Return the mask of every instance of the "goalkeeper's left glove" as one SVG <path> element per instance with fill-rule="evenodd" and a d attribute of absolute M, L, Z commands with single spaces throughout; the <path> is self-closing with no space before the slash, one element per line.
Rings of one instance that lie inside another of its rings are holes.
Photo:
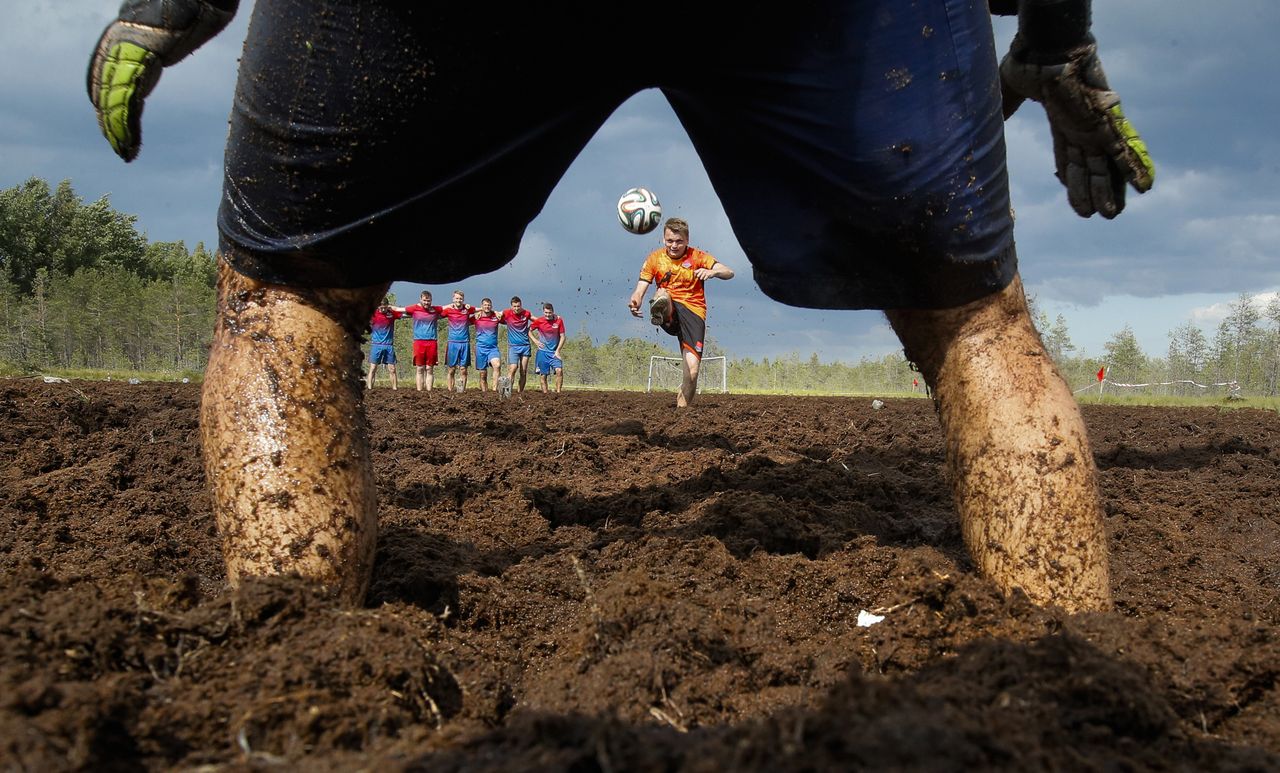
<path fill-rule="evenodd" d="M 239 0 L 124 0 L 118 19 L 107 26 L 96 45 L 87 73 L 87 88 L 102 132 L 116 153 L 127 162 L 137 157 L 141 142 L 141 117 L 145 100 L 158 81 L 163 67 L 175 64 L 220 32 L 233 18 Z"/>
<path fill-rule="evenodd" d="M 1067 53 L 1066 61 L 1050 64 L 1037 63 L 1037 57 L 1018 34 L 1000 67 L 1006 119 L 1025 98 L 1040 102 L 1047 112 L 1053 141 L 1057 176 L 1067 189 L 1069 203 L 1080 216 L 1088 217 L 1097 212 L 1109 220 L 1124 210 L 1126 181 L 1140 194 L 1152 188 L 1155 170 L 1145 144 L 1121 110 L 1119 96 L 1109 88 L 1092 39 Z"/>

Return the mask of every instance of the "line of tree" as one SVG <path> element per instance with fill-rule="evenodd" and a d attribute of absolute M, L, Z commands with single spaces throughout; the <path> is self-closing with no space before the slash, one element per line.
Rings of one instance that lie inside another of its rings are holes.
<path fill-rule="evenodd" d="M 1105 343 L 1103 357 L 1074 356 L 1075 348 L 1070 340 L 1065 319 L 1060 314 L 1052 321 L 1042 312 L 1035 312 L 1036 323 L 1046 347 L 1070 384 L 1077 389 L 1093 383 L 1099 370 L 1105 368 L 1107 381 L 1119 384 L 1153 384 L 1143 389 L 1151 393 L 1180 396 L 1197 395 L 1221 396 L 1230 393 L 1258 396 L 1276 396 L 1280 391 L 1280 294 L 1273 297 L 1263 306 L 1255 295 L 1245 292 L 1232 301 L 1211 340 L 1198 325 L 1188 321 L 1168 333 L 1169 344 L 1163 356 L 1150 356 L 1142 350 L 1131 327 L 1126 325 Z"/>
<path fill-rule="evenodd" d="M 45 180 L 34 178 L 0 193 L 0 367 L 7 371 L 34 372 L 50 368 L 200 373 L 206 364 L 214 317 L 216 265 L 214 255 L 201 244 L 189 251 L 183 242 L 150 242 L 137 228 L 136 217 L 113 210 L 107 197 L 85 204 L 65 180 L 53 190 Z M 1033 306 L 1033 315 L 1048 350 L 1071 385 L 1078 389 L 1095 382 L 1095 373 L 1105 366 L 1109 382 L 1123 383 L 1179 382 L 1153 390 L 1173 394 L 1206 394 L 1191 384 L 1236 383 L 1241 394 L 1276 396 L 1280 387 L 1280 295 L 1263 307 L 1252 294 L 1241 293 L 1211 339 L 1190 321 L 1169 332 L 1169 347 L 1162 357 L 1147 355 L 1128 326 L 1111 336 L 1101 357 L 1078 356 L 1063 315 L 1051 320 Z M 729 390 L 792 392 L 906 392 L 918 377 L 899 353 L 855 362 L 822 363 L 817 353 L 759 359 L 731 356 L 709 338 L 706 354 L 728 356 Z M 564 343 L 567 384 L 588 387 L 643 387 L 652 355 L 676 356 L 674 349 L 646 339 L 610 337 L 598 344 L 584 327 Z M 412 376 L 409 334 L 398 337 L 402 376 Z"/>
<path fill-rule="evenodd" d="M 200 243 L 190 252 L 182 242 L 150 242 L 136 229 L 136 217 L 115 211 L 106 196 L 87 205 L 75 194 L 69 181 L 64 181 L 53 191 L 45 180 L 33 178 L 16 187 L 0 191 L 0 359 L 11 369 L 27 373 L 45 368 L 191 372 L 203 371 L 213 326 L 215 257 Z"/>

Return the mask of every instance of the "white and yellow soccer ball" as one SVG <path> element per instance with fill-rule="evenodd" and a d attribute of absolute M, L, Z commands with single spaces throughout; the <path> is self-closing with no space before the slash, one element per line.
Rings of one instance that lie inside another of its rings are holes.
<path fill-rule="evenodd" d="M 652 231 L 662 222 L 662 209 L 658 199 L 649 189 L 638 187 L 627 190 L 619 200 L 617 206 L 617 213 L 620 224 L 628 231 L 635 234 L 646 234 Z"/>

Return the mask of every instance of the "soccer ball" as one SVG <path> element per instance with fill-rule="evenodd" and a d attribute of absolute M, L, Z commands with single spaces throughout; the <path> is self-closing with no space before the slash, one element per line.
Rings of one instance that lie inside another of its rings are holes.
<path fill-rule="evenodd" d="M 648 189 L 637 187 L 629 190 L 618 200 L 617 211 L 620 224 L 628 231 L 635 234 L 646 234 L 654 230 L 662 220 L 662 208 L 656 196 Z"/>

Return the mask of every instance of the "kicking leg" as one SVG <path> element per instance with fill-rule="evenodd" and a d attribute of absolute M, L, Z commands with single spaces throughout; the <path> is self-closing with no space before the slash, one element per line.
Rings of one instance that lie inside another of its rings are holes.
<path fill-rule="evenodd" d="M 934 390 L 945 439 L 948 476 L 959 513 L 965 542 L 978 569 L 1006 593 L 1020 587 L 1036 604 L 1057 604 L 1070 611 L 1110 609 L 1111 602 L 1107 548 L 1095 466 L 1078 405 L 1047 354 L 1031 322 L 1019 277 L 1006 290 L 962 307 L 945 310 L 897 310 L 888 312 L 890 323 Z"/>
<path fill-rule="evenodd" d="M 677 398 L 677 408 L 687 408 L 692 402 L 696 394 L 697 382 L 700 366 L 700 358 L 694 353 L 685 349 L 683 353 L 683 368 L 682 381 Z"/>
<path fill-rule="evenodd" d="M 376 498 L 360 380 L 360 345 L 366 323 L 385 292 L 385 286 L 349 290 L 289 288 L 250 280 L 219 264 L 217 322 L 202 394 L 201 423 L 206 473 L 211 486 L 229 580 L 234 586 L 244 577 L 296 573 L 323 586 L 349 605 L 361 603 L 370 579 L 376 539 Z"/>

